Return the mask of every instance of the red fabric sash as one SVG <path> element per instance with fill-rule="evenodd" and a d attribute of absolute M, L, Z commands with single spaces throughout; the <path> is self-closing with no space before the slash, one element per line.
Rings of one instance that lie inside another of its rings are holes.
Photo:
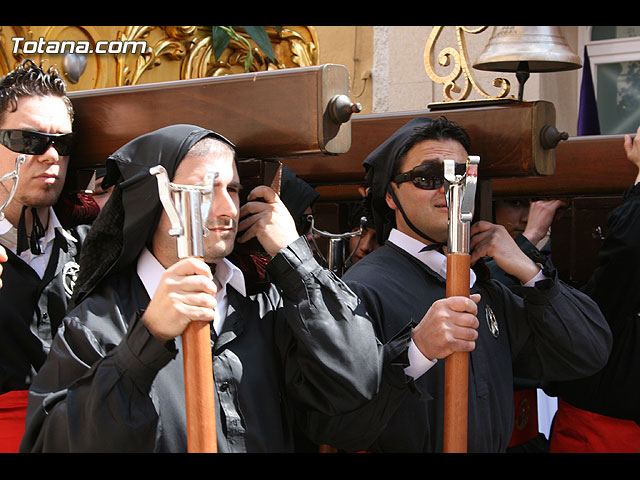
<path fill-rule="evenodd" d="M 0 453 L 17 453 L 20 442 L 24 433 L 27 406 L 28 390 L 22 390 L 20 391 L 13 391 L 0 395 Z"/>
<path fill-rule="evenodd" d="M 601 415 L 579 409 L 559 399 L 557 412 L 554 421 L 550 444 L 550 453 L 640 453 L 640 427 L 635 421 L 614 418 Z"/>
<path fill-rule="evenodd" d="M 508 447 L 511 447 L 523 444 L 537 437 L 539 432 L 538 431 L 537 398 L 537 391 L 534 389 L 526 389 L 524 390 L 518 390 L 514 392 L 514 410 L 515 416 L 512 434 Z"/>

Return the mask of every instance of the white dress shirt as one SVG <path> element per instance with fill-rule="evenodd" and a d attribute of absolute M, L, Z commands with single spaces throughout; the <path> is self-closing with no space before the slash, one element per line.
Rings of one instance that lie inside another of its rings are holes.
<path fill-rule="evenodd" d="M 420 251 L 428 245 L 395 229 L 390 232 L 390 234 L 387 241 L 392 243 L 421 261 L 444 279 L 446 279 L 447 269 L 447 260 L 446 256 L 436 250 Z M 437 359 L 430 360 L 423 355 L 411 339 L 408 354 L 410 365 L 405 368 L 405 373 L 415 379 L 417 379 L 432 367 L 437 361 Z M 535 276 L 523 286 L 534 286 L 537 281 L 547 278 L 540 272 Z M 475 272 L 471 269 L 470 274 L 470 289 L 475 284 L 476 280 Z"/>
<path fill-rule="evenodd" d="M 228 304 L 227 285 L 231 285 L 235 289 L 244 296 L 246 296 L 245 283 L 243 274 L 240 269 L 226 259 L 216 264 L 214 280 L 218 289 L 216 294 L 217 308 L 214 312 L 213 328 L 217 335 L 222 329 L 227 313 Z M 150 298 L 153 298 L 157 288 L 165 269 L 147 248 L 144 248 L 138 259 L 137 268 L 137 272 Z"/>

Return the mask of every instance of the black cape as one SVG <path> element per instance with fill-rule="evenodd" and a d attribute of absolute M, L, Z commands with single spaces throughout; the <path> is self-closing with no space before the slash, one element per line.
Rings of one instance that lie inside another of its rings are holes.
<path fill-rule="evenodd" d="M 184 409 L 184 386 L 180 338 L 162 345 L 147 331 L 141 318 L 149 299 L 136 273 L 136 259 L 156 225 L 151 219 L 159 214 L 156 180 L 147 169 L 161 163 L 171 174 L 192 143 L 211 132 L 193 126 L 175 126 L 133 141 L 110 158 L 108 175 L 123 175 L 85 244 L 87 254 L 81 259 L 96 269 L 81 281 L 76 307 L 66 316 L 46 361 L 30 389 L 26 430 L 20 451 L 147 452 L 186 452 L 186 429 Z M 315 411 L 332 419 L 361 406 L 373 397 L 379 385 L 384 352 L 356 295 L 328 270 L 319 267 L 303 236 L 273 257 L 267 268 L 274 283 L 266 291 L 244 297 L 228 285 L 230 308 L 220 335 L 212 339 L 216 398 L 218 446 L 220 452 L 284 452 L 293 450 L 294 421 L 316 443 L 333 443 L 334 437 L 318 437 L 309 418 Z"/>
<path fill-rule="evenodd" d="M 510 441 L 513 425 L 513 375 L 544 380 L 574 379 L 591 374 L 604 366 L 611 347 L 611 333 L 596 304 L 582 293 L 558 281 L 552 265 L 548 263 L 544 266 L 548 279 L 538 282 L 535 287 L 514 287 L 519 291 L 517 296 L 500 282 L 479 277 L 470 293 L 480 293 L 482 298 L 478 308 L 479 334 L 475 349 L 470 355 L 469 376 L 469 452 L 503 452 Z M 440 360 L 415 382 L 404 375 L 404 368 L 408 361 L 405 350 L 398 350 L 396 358 L 388 364 L 382 388 L 376 400 L 352 413 L 350 429 L 355 433 L 347 447 L 383 452 L 442 452 L 444 379 L 444 361 Z M 379 338 L 384 342 L 401 337 L 421 320 L 433 302 L 446 296 L 446 280 L 418 260 L 392 243 L 388 242 L 348 269 L 343 279 L 360 297 L 373 320 Z M 498 330 L 492 328 L 494 317 Z"/>

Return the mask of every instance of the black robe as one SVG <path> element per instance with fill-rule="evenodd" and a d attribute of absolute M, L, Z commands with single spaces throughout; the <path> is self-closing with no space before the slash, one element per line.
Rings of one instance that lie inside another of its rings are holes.
<path fill-rule="evenodd" d="M 609 360 L 604 368 L 595 374 L 583 379 L 555 384 L 550 391 L 577 408 L 611 417 L 632 420 L 640 425 L 640 297 L 637 292 L 640 281 L 640 184 L 636 184 L 624 193 L 624 203 L 612 211 L 607 220 L 607 236 L 599 253 L 599 265 L 583 289 L 598 304 L 609 324 L 613 335 L 613 345 Z"/>
<path fill-rule="evenodd" d="M 218 447 L 220 452 L 285 452 L 293 450 L 293 414 L 296 410 L 302 423 L 308 411 L 318 411 L 330 417 L 355 409 L 372 397 L 379 382 L 380 351 L 369 319 L 358 314 L 360 301 L 335 276 L 316 263 L 303 237 L 273 259 L 268 269 L 279 289 L 273 286 L 266 292 L 245 299 L 229 286 L 229 313 L 213 348 L 216 397 Z M 20 451 L 53 452 L 186 452 L 186 432 L 183 365 L 179 338 L 163 346 L 149 334 L 139 318 L 149 299 L 134 269 L 125 269 L 100 286 L 64 319 L 64 328 L 56 338 L 50 354 L 30 390 L 28 421 Z"/>
<path fill-rule="evenodd" d="M 43 363 L 49 350 L 52 340 L 66 313 L 77 273 L 80 248 L 89 226 L 81 225 L 68 231 L 78 242 L 73 242 L 56 229 L 51 256 L 42 280 L 29 265 L 7 248 L 8 261 L 3 264 L 2 280 L 4 285 L 0 289 L 0 304 L 2 311 L 0 318 L 0 394 L 15 390 L 27 390 L 34 376 Z"/>
<path fill-rule="evenodd" d="M 535 287 L 517 287 L 520 296 L 515 295 L 501 283 L 479 276 L 470 293 L 481 293 L 482 299 L 478 307 L 479 335 L 475 349 L 470 355 L 468 452 L 503 452 L 510 441 L 513 424 L 513 375 L 544 380 L 574 379 L 591 374 L 603 366 L 609 353 L 611 333 L 597 306 L 588 297 L 557 280 L 550 263 L 543 272 L 550 278 L 537 283 Z M 329 428 L 350 430 L 353 434 L 348 441 L 338 446 L 347 449 L 365 449 L 376 452 L 442 452 L 443 431 L 444 360 L 440 360 L 428 371 L 414 382 L 403 373 L 407 364 L 406 349 L 397 348 L 397 358 L 390 360 L 383 376 L 384 381 L 378 398 L 339 424 L 327 424 L 326 435 L 335 435 Z M 388 241 L 348 270 L 343 279 L 360 297 L 372 318 L 381 341 L 404 338 L 408 341 L 412 325 L 420 321 L 433 302 L 445 296 L 445 280 L 421 262 Z M 497 321 L 497 332 L 489 327 L 492 314 Z M 327 420 L 318 418 L 318 425 Z"/>

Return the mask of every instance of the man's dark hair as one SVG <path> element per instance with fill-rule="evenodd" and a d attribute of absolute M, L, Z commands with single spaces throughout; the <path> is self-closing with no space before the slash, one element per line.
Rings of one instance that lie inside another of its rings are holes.
<path fill-rule="evenodd" d="M 71 102 L 66 94 L 66 84 L 64 80 L 51 65 L 46 71 L 43 68 L 43 61 L 39 66 L 29 59 L 25 59 L 15 69 L 0 80 L 0 124 L 4 123 L 4 118 L 7 112 L 16 112 L 19 98 L 31 96 L 56 96 L 61 98 L 65 102 L 71 122 L 73 122 L 73 108 Z"/>
<path fill-rule="evenodd" d="M 465 129 L 454 122 L 447 119 L 446 117 L 440 116 L 433 121 L 422 127 L 416 129 L 415 133 L 412 135 L 403 147 L 398 156 L 397 161 L 393 168 L 393 176 L 401 172 L 398 171 L 403 158 L 414 145 L 419 142 L 425 140 L 435 140 L 439 141 L 452 140 L 458 141 L 468 153 L 470 150 L 470 138 Z"/>

